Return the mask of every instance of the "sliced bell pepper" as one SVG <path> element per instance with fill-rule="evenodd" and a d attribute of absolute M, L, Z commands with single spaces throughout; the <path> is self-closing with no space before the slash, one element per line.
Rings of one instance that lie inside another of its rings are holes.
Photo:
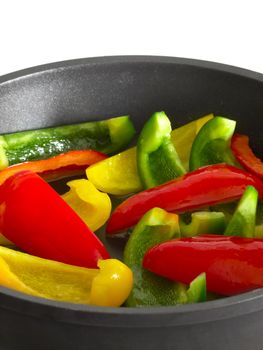
<path fill-rule="evenodd" d="M 0 247 L 0 285 L 9 288 L 31 295 L 44 298 L 61 301 L 102 306 L 121 306 L 128 296 L 132 287 L 132 271 L 120 261 L 115 259 L 99 260 L 98 265 L 99 269 L 89 269 L 66 264 L 37 257 L 3 247 Z"/>
<path fill-rule="evenodd" d="M 187 302 L 190 303 L 194 303 L 206 301 L 208 296 L 207 295 L 206 276 L 206 274 L 205 273 L 201 273 L 201 274 L 191 281 L 188 290 L 186 291 L 187 297 Z M 211 296 L 208 297 L 212 297 L 212 294 Z"/>
<path fill-rule="evenodd" d="M 88 178 L 95 186 L 95 187 L 101 191 L 115 195 L 126 195 L 126 194 L 138 192 L 144 188 L 139 177 L 137 169 L 137 160 L 136 156 L 137 148 L 133 147 L 114 156 L 110 157 L 95 164 L 87 168 L 86 173 Z"/>
<path fill-rule="evenodd" d="M 37 173 L 47 181 L 56 180 L 65 177 L 76 175 L 81 173 L 90 165 L 100 161 L 108 157 L 107 156 L 99 152 L 91 150 L 84 150 L 82 151 L 70 151 L 44 160 L 40 160 L 22 163 L 11 166 L 1 171 L 0 172 L 0 185 L 7 179 L 11 176 L 19 172 L 28 170 Z"/>
<path fill-rule="evenodd" d="M 146 212 L 154 207 L 160 207 L 170 212 L 181 213 L 206 207 L 214 204 L 236 200 L 241 197 L 245 189 L 249 185 L 255 186 L 259 193 L 260 198 L 263 194 L 263 182 L 252 174 L 232 166 L 223 164 L 217 164 L 198 169 L 181 177 L 159 186 L 139 193 L 127 199 L 115 209 L 108 222 L 106 230 L 108 234 L 116 233 L 135 225 Z"/>
<path fill-rule="evenodd" d="M 256 217 L 255 232 L 254 234 L 255 238 L 263 238 L 263 201 L 261 200 L 262 201 L 258 201 Z"/>
<path fill-rule="evenodd" d="M 137 192 L 143 189 L 143 186 L 139 177 L 137 169 L 137 163 L 136 159 L 137 153 L 136 147 L 120 153 L 96 164 L 89 167 L 86 172 L 89 179 L 95 186 L 98 190 L 115 195 L 124 195 Z M 214 117 L 212 113 L 175 129 L 171 133 L 171 140 L 185 168 L 189 169 L 189 160 L 191 145 L 196 135 L 202 126 L 209 120 Z"/>
<path fill-rule="evenodd" d="M 170 121 L 164 112 L 155 112 L 145 124 L 140 134 L 137 144 L 137 166 L 140 178 L 145 188 L 150 188 L 171 180 L 181 175 L 185 174 L 185 170 L 177 153 L 171 141 L 171 137 L 170 135 L 172 130 Z"/>
<path fill-rule="evenodd" d="M 254 237 L 257 238 L 263 238 L 263 224 L 260 224 L 255 226 Z"/>
<path fill-rule="evenodd" d="M 110 215 L 111 211 L 111 201 L 108 195 L 97 190 L 95 186 L 88 180 L 84 179 L 79 179 L 68 182 L 67 184 L 71 189 L 61 197 L 67 202 L 67 203 L 79 216 L 93 232 L 98 229 L 103 226 L 108 219 Z"/>
<path fill-rule="evenodd" d="M 263 163 L 260 159 L 256 157 L 249 145 L 249 140 L 248 136 L 244 135 L 236 134 L 232 136 L 231 144 L 231 148 L 233 153 L 241 165 L 250 172 L 260 177 L 261 178 L 263 178 Z"/>
<path fill-rule="evenodd" d="M 86 267 L 97 268 L 97 260 L 110 257 L 104 246 L 96 236 L 58 194 L 40 177 L 34 173 L 26 171 L 15 174 L 6 180 L 0 187 L 0 232 L 18 247 L 26 252 L 37 256 L 70 264 Z"/>
<path fill-rule="evenodd" d="M 227 236 L 233 236 L 250 237 L 254 237 L 255 231 L 255 227 L 256 215 L 258 199 L 258 193 L 256 189 L 252 186 L 248 186 L 244 192 L 230 221 L 228 224 L 224 233 Z"/>
<path fill-rule="evenodd" d="M 124 264 L 118 260 L 114 259 L 107 259 L 105 260 L 99 260 L 98 265 L 100 269 L 100 273 L 95 277 L 92 284 L 90 298 L 90 302 L 95 305 L 104 306 L 121 306 L 125 301 L 128 297 L 131 291 L 133 283 L 133 274 L 131 270 Z"/>
<path fill-rule="evenodd" d="M 202 211 L 198 212 L 191 213 L 191 222 L 187 224 L 184 221 L 182 216 L 180 216 L 179 224 L 180 228 L 181 235 L 184 237 L 189 237 L 205 233 L 223 234 L 226 228 L 226 224 L 225 215 L 221 212 L 217 212 Z"/>
<path fill-rule="evenodd" d="M 223 295 L 233 295 L 249 291 L 254 289 L 263 287 L 263 276 L 262 272 L 263 266 L 263 240 L 230 236 L 208 235 L 204 235 L 188 238 L 174 239 L 160 244 L 152 248 L 144 255 L 143 266 L 150 271 L 164 277 L 184 283 L 188 283 L 194 278 L 202 272 L 206 272 L 207 284 L 207 290 Z"/>
<path fill-rule="evenodd" d="M 72 151 L 52 157 L 48 159 L 29 162 L 14 165 L 4 169 L 0 173 L 0 186 L 7 179 L 11 176 L 19 172 L 27 170 L 32 171 L 37 173 L 46 180 L 49 181 L 61 179 L 61 178 L 71 176 L 83 173 L 84 169 L 91 164 L 98 162 L 106 158 L 107 156 L 99 152 L 91 150 L 86 150 L 82 151 Z M 8 240 L 0 233 L 0 245 L 12 245 L 12 243 Z"/>
<path fill-rule="evenodd" d="M 180 158 L 185 169 L 189 172 L 189 162 L 192 144 L 193 144 L 194 140 L 202 127 L 210 120 L 214 118 L 214 116 L 212 113 L 197 119 L 182 126 L 174 129 L 171 133 L 171 139 L 174 146 Z"/>
<path fill-rule="evenodd" d="M 142 264 L 144 254 L 150 247 L 180 235 L 178 220 L 178 215 L 169 213 L 159 208 L 154 208 L 146 213 L 136 226 L 129 238 L 124 251 L 124 263 L 129 266 L 133 272 L 134 278 L 134 282 L 132 290 L 126 302 L 127 306 L 137 307 L 144 306 L 173 305 L 190 302 L 205 301 L 205 294 L 199 283 L 191 285 L 191 291 L 187 291 L 188 287 L 179 283 L 175 283 L 155 275 L 143 269 Z M 206 282 L 203 281 L 202 286 Z M 189 294 L 189 301 L 187 292 Z"/>
<path fill-rule="evenodd" d="M 201 128 L 194 141 L 192 145 L 189 163 L 189 168 L 191 171 L 203 166 L 220 163 L 226 163 L 231 165 L 238 166 L 238 164 L 233 155 L 230 147 L 231 139 L 235 129 L 236 121 L 221 117 L 215 117 L 209 121 Z"/>
<path fill-rule="evenodd" d="M 0 136 L 0 170 L 8 166 L 28 161 L 44 159 L 73 150 L 78 150 L 93 149 L 108 154 L 114 153 L 127 146 L 131 140 L 135 133 L 134 127 L 128 116 L 122 116 L 101 121 L 80 123 L 80 124 L 67 125 L 50 128 L 19 132 Z"/>

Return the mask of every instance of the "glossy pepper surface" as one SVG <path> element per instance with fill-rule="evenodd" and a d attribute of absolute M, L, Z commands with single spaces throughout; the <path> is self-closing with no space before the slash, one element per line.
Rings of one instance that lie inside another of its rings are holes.
<path fill-rule="evenodd" d="M 108 195 L 97 190 L 93 184 L 89 180 L 83 179 L 78 179 L 67 182 L 67 184 L 71 189 L 61 197 L 67 202 L 67 203 L 78 215 L 86 224 L 92 231 L 95 231 L 105 224 L 109 217 L 111 212 L 111 201 Z"/>
<path fill-rule="evenodd" d="M 231 141 L 231 148 L 235 156 L 241 165 L 250 172 L 260 177 L 261 178 L 263 178 L 263 162 L 258 158 L 256 156 L 252 150 L 249 145 L 249 139 L 247 135 L 234 134 Z"/>
<path fill-rule="evenodd" d="M 236 123 L 235 121 L 230 119 L 217 116 L 210 120 L 201 128 L 194 141 L 192 145 L 190 156 L 189 165 L 189 170 L 194 170 L 200 167 L 212 164 L 225 163 L 236 166 L 238 165 L 233 155 L 230 147 L 231 139 L 235 129 Z"/>
<path fill-rule="evenodd" d="M 135 193 L 143 189 L 143 185 L 138 174 L 137 167 L 137 147 L 134 147 L 110 157 L 91 166 L 87 168 L 86 173 L 89 180 L 94 184 L 96 188 L 104 192 L 115 195 L 125 195 L 131 193 Z"/>
<path fill-rule="evenodd" d="M 137 192 L 143 189 L 143 185 L 138 174 L 137 165 L 137 147 L 133 147 L 114 156 L 110 157 L 91 166 L 86 171 L 88 179 L 96 186 L 96 188 L 104 192 L 115 195 L 124 195 Z M 191 147 L 193 141 L 201 127 L 209 120 L 213 118 L 213 113 L 193 121 L 171 131 L 171 140 L 183 164 L 184 168 L 189 169 L 189 159 Z"/>
<path fill-rule="evenodd" d="M 134 282 L 132 290 L 126 302 L 126 306 L 144 306 L 173 305 L 191 302 L 205 301 L 206 292 L 205 279 L 201 277 L 196 281 L 189 287 L 180 283 L 173 282 L 155 275 L 145 270 L 142 266 L 143 257 L 145 253 L 150 247 L 175 237 L 179 237 L 180 233 L 178 221 L 178 217 L 176 214 L 168 213 L 164 210 L 159 208 L 154 208 L 146 213 L 133 230 L 125 247 L 124 254 L 124 262 L 130 267 L 133 272 L 134 278 Z"/>
<path fill-rule="evenodd" d="M 82 172 L 90 165 L 100 161 L 108 157 L 107 156 L 99 152 L 91 150 L 83 150 L 79 151 L 70 151 L 47 159 L 21 163 L 11 166 L 0 171 L 0 185 L 7 179 L 11 176 L 19 172 L 24 171 L 31 171 L 37 173 L 47 181 L 56 180 L 65 177 L 69 176 L 76 175 Z"/>
<path fill-rule="evenodd" d="M 112 234 L 126 229 L 136 224 L 139 220 L 146 212 L 154 207 L 159 207 L 171 212 L 180 213 L 197 209 L 218 203 L 236 200 L 240 198 L 248 185 L 252 185 L 259 191 L 259 197 L 263 196 L 263 182 L 256 177 L 242 170 L 232 166 L 223 164 L 219 164 L 201 168 L 169 182 L 151 189 L 141 192 L 129 198 L 116 208 L 108 222 L 107 229 L 107 233 Z"/>
<path fill-rule="evenodd" d="M 54 300 L 85 304 L 104 306 L 120 306 L 128 296 L 132 286 L 132 272 L 128 267 L 118 260 L 114 259 L 100 260 L 98 264 L 99 269 L 91 269 L 79 267 L 37 257 L 3 247 L 0 247 L 0 285 L 24 293 L 35 296 Z"/>
<path fill-rule="evenodd" d="M 248 186 L 245 190 L 239 202 L 235 211 L 228 224 L 224 233 L 226 235 L 232 236 L 251 237 L 251 238 L 255 236 L 255 228 L 256 216 L 258 200 L 258 193 L 256 189 L 252 186 Z"/>
<path fill-rule="evenodd" d="M 142 182 L 145 188 L 150 188 L 171 180 L 185 173 L 186 172 L 176 151 L 171 140 L 171 133 L 172 129 L 169 119 L 164 112 L 155 112 L 145 124 L 140 134 L 137 144 L 137 167 Z"/>
<path fill-rule="evenodd" d="M 128 145 L 135 133 L 134 127 L 128 116 L 122 116 L 101 121 L 78 123 L 80 124 L 67 125 L 36 130 L 24 131 L 0 136 L 0 170 L 8 166 L 28 161 L 44 159 L 73 150 L 85 150 L 90 149 L 99 151 L 108 154 L 115 153 Z"/>
<path fill-rule="evenodd" d="M 144 268 L 164 277 L 185 283 L 189 283 L 194 278 L 202 272 L 206 272 L 207 284 L 207 290 L 224 295 L 233 295 L 249 291 L 254 289 L 263 287 L 263 276 L 262 272 L 263 266 L 263 240 L 228 236 L 206 235 L 189 238 L 176 239 L 165 242 L 150 249 L 145 255 L 143 263 Z"/>
<path fill-rule="evenodd" d="M 180 228 L 181 236 L 184 237 L 189 237 L 201 234 L 205 232 L 207 233 L 222 234 L 224 233 L 226 226 L 226 221 L 224 213 L 220 212 L 211 211 L 199 211 L 191 214 L 191 222 L 187 224 L 184 220 L 182 216 L 180 216 L 179 224 Z"/>
<path fill-rule="evenodd" d="M 97 260 L 109 258 L 109 255 L 104 246 L 95 235 L 78 216 L 52 188 L 40 177 L 36 174 L 31 172 L 20 172 L 7 179 L 0 187 L 0 232 L 18 247 L 26 252 L 37 256 L 70 264 L 79 266 L 97 268 Z"/>

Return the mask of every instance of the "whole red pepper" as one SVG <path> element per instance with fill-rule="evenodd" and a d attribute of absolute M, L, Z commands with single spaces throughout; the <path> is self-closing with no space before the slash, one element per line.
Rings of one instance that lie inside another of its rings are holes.
<path fill-rule="evenodd" d="M 96 268 L 98 259 L 105 259 L 110 257 L 104 246 L 97 237 L 57 193 L 43 179 L 33 172 L 25 171 L 16 174 L 7 179 L 0 187 L 0 232 L 17 246 L 26 252 L 40 257 L 80 266 L 91 268 Z"/>
<path fill-rule="evenodd" d="M 167 278 L 188 284 L 200 273 L 205 272 L 207 280 L 207 290 L 224 295 L 233 295 L 263 287 L 263 239 L 253 239 L 230 236 L 205 235 L 188 238 L 174 239 L 160 244 L 152 248 L 146 252 L 143 262 L 143 266 L 150 271 Z"/>
<path fill-rule="evenodd" d="M 232 137 L 231 143 L 231 147 L 232 151 L 239 162 L 242 166 L 250 172 L 260 177 L 261 178 L 263 178 L 263 163 L 260 159 L 256 157 L 249 145 L 249 140 L 248 136 L 244 135 L 236 134 Z"/>
<path fill-rule="evenodd" d="M 116 208 L 111 217 L 106 228 L 108 234 L 112 234 L 128 228 L 136 224 L 143 215 L 149 210 L 155 207 L 159 207 L 171 212 L 180 213 L 180 212 L 189 211 L 223 202 L 232 201 L 241 197 L 245 189 L 249 185 L 254 186 L 258 191 L 261 198 L 263 194 L 263 182 L 255 176 L 233 166 L 222 164 L 217 164 L 198 169 L 183 176 L 159 186 L 153 188 L 139 193 L 129 198 Z"/>
<path fill-rule="evenodd" d="M 8 178 L 16 173 L 27 170 L 37 173 L 46 180 L 49 181 L 57 179 L 68 176 L 76 175 L 82 172 L 90 165 L 107 158 L 107 156 L 97 151 L 91 150 L 78 150 L 74 151 L 70 151 L 47 159 L 27 162 L 16 164 L 8 167 L 0 171 L 0 185 Z"/>

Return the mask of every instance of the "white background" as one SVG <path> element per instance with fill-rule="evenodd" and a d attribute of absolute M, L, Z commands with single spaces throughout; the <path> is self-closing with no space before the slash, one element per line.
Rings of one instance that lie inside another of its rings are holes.
<path fill-rule="evenodd" d="M 242 67 L 263 73 L 263 16 L 259 1 L 227 0 L 218 1 L 188 0 L 173 1 L 165 0 L 156 1 L 152 0 L 114 1 L 115 0 L 71 1 L 47 0 L 43 1 L 15 0 L 0 0 L 0 75 L 28 67 L 45 63 L 75 58 L 96 56 L 137 54 L 144 55 L 160 55 L 196 58 L 220 62 Z"/>

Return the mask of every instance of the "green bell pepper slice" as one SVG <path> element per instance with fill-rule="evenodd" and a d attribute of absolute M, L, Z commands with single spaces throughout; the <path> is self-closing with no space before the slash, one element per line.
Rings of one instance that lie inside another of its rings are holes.
<path fill-rule="evenodd" d="M 142 263 L 145 252 L 150 248 L 155 245 L 175 237 L 180 237 L 178 218 L 176 214 L 169 213 L 162 209 L 158 208 L 153 208 L 144 215 L 134 229 L 124 249 L 124 263 L 132 269 L 134 277 L 134 282 L 132 291 L 126 302 L 126 306 L 134 307 L 145 306 L 176 305 L 191 302 L 205 301 L 205 279 L 201 276 L 196 283 L 192 283 L 189 288 L 183 284 L 174 282 L 156 275 L 146 270 L 142 267 Z"/>
<path fill-rule="evenodd" d="M 195 236 L 201 234 L 223 234 L 225 230 L 226 226 L 226 221 L 224 213 L 220 212 L 200 211 L 202 212 L 195 212 L 191 214 L 191 222 L 187 224 L 183 219 L 184 215 L 180 215 L 179 224 L 182 237 L 190 237 Z"/>
<path fill-rule="evenodd" d="M 145 124 L 138 139 L 137 148 L 137 166 L 139 175 L 145 188 L 151 188 L 166 182 L 184 174 L 186 172 L 177 153 L 171 140 L 171 132 L 172 130 L 170 121 L 164 112 L 155 112 Z"/>
<path fill-rule="evenodd" d="M 236 123 L 234 120 L 228 119 L 223 117 L 217 116 L 210 120 L 201 128 L 194 141 L 192 145 L 190 156 L 189 165 L 190 172 L 203 166 L 215 164 L 220 163 L 225 163 L 236 166 L 240 166 L 239 165 L 231 151 L 230 145 L 231 139 L 235 129 Z"/>
<path fill-rule="evenodd" d="M 258 199 L 258 193 L 256 189 L 252 186 L 247 186 L 247 187 L 242 196 L 233 215 L 226 228 L 224 235 L 231 236 L 238 236 L 252 238 L 255 236 L 255 227 L 256 215 Z"/>
<path fill-rule="evenodd" d="M 128 116 L 122 116 L 100 121 L 89 122 L 45 128 L 36 130 L 32 130 L 0 135 L 0 170 L 8 166 L 28 161 L 45 159 L 73 150 L 85 150 L 90 149 L 99 151 L 111 155 L 125 148 L 130 142 L 135 134 L 135 129 L 132 122 Z"/>

